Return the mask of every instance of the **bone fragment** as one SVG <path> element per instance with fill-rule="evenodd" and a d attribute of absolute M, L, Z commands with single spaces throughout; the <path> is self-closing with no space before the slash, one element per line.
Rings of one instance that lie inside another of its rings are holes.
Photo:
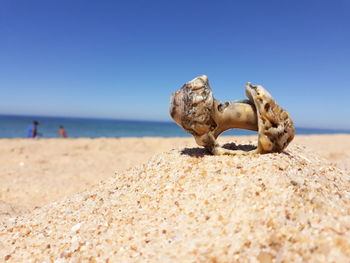
<path fill-rule="evenodd" d="M 243 154 L 278 152 L 283 151 L 294 137 L 294 128 L 293 123 L 288 113 L 281 108 L 273 99 L 271 95 L 261 86 L 254 86 L 249 82 L 246 87 L 246 94 L 249 100 L 241 100 L 222 103 L 214 98 L 209 83 L 207 76 L 202 75 L 184 84 L 182 88 L 174 93 L 171 98 L 170 105 L 170 114 L 177 124 L 182 127 L 185 131 L 193 135 L 198 145 L 204 146 L 215 155 L 230 154 L 230 155 Z M 258 144 L 258 148 L 254 151 L 249 152 L 241 151 L 234 151 L 221 147 L 216 140 L 221 133 L 229 129 L 235 128 L 259 131 Z"/>

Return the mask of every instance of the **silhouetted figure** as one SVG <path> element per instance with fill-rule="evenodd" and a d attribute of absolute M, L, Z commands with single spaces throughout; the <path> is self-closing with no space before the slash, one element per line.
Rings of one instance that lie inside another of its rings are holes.
<path fill-rule="evenodd" d="M 38 136 L 38 132 L 37 127 L 39 124 L 39 122 L 37 121 L 33 121 L 33 124 L 29 125 L 27 128 L 27 138 L 36 138 Z"/>
<path fill-rule="evenodd" d="M 68 136 L 66 131 L 64 127 L 65 126 L 60 125 L 62 126 L 59 126 L 59 136 L 62 138 L 66 138 Z"/>

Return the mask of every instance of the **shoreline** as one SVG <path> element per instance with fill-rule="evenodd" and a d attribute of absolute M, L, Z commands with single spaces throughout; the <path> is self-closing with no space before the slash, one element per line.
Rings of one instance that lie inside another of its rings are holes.
<path fill-rule="evenodd" d="M 121 136 L 112 137 L 108 136 L 92 137 L 82 136 L 78 137 L 68 136 L 67 138 L 53 137 L 39 137 L 35 138 L 19 137 L 0 137 L 0 140 L 22 139 L 30 140 L 31 139 L 37 140 L 46 139 L 122 139 L 126 138 L 127 139 L 148 138 L 152 138 L 173 139 L 178 139 L 193 138 L 193 136 L 187 134 L 183 136 L 173 136 L 169 137 L 163 136 Z M 313 133 L 303 134 L 305 133 L 297 134 L 296 132 L 295 136 L 337 136 L 339 135 L 350 136 L 350 130 L 347 134 L 347 132 L 321 133 Z M 258 132 L 251 131 L 249 132 L 253 132 L 256 134 L 248 134 L 222 135 L 221 134 L 219 138 L 226 137 L 233 138 L 238 137 L 251 137 L 258 136 Z"/>

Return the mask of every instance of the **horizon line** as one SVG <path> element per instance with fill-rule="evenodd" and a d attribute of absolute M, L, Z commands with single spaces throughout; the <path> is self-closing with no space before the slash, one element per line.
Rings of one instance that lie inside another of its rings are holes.
<path fill-rule="evenodd" d="M 148 122 L 167 123 L 176 124 L 174 121 L 170 120 L 155 120 L 149 119 L 127 118 L 122 118 L 100 117 L 72 116 L 68 116 L 46 115 L 40 115 L 32 114 L 34 115 L 22 114 L 12 114 L 0 113 L 0 116 L 22 117 L 44 118 L 57 118 L 78 119 L 102 120 L 121 121 L 127 121 L 144 122 Z M 337 131 L 350 133 L 350 129 L 338 128 L 329 128 L 315 127 L 295 126 L 296 129 L 313 129 L 318 130 L 333 131 Z"/>

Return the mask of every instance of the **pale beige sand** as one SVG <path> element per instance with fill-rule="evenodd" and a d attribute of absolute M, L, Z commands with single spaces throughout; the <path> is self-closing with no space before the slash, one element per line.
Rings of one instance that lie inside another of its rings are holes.
<path fill-rule="evenodd" d="M 182 146 L 196 146 L 192 138 L 176 139 L 150 138 L 96 139 L 83 139 L 41 139 L 37 140 L 27 139 L 0 139 L 0 222 L 5 218 L 18 215 L 43 205 L 63 198 L 87 189 L 91 186 L 114 175 L 115 171 L 120 171 L 145 162 L 153 155 L 174 148 Z"/>
<path fill-rule="evenodd" d="M 109 259 L 113 262 L 175 261 L 180 262 L 196 261 L 265 262 L 296 262 L 345 262 L 350 256 L 350 182 L 349 171 L 342 170 L 337 167 L 349 169 L 350 135 L 334 135 L 330 136 L 298 136 L 287 150 L 287 154 L 273 154 L 252 156 L 212 156 L 197 147 L 191 138 L 92 139 L 0 140 L 0 174 L 0 190 L 4 223 L 0 230 L 0 260 L 26 262 L 30 260 L 68 262 L 87 260 Z M 89 190 L 59 202 L 47 205 L 17 219 L 9 217 L 84 190 Z M 255 137 L 224 138 L 220 141 L 250 144 L 256 141 Z M 126 171 L 122 169 L 146 162 L 150 156 L 167 150 L 146 164 Z M 90 185 L 104 179 L 103 183 L 94 187 Z M 189 148 L 183 152 L 169 148 L 180 148 Z M 325 157 L 335 163 L 331 165 L 321 157 Z M 111 177 L 117 169 L 116 177 Z"/>
<path fill-rule="evenodd" d="M 312 149 L 320 155 L 331 162 L 336 163 L 339 168 L 344 169 L 350 170 L 350 135 L 315 135 L 311 136 L 297 136 L 293 143 L 298 144 L 309 147 L 309 149 Z"/>
<path fill-rule="evenodd" d="M 92 185 L 113 175 L 115 171 L 120 171 L 145 162 L 154 154 L 163 152 L 173 148 L 184 147 L 198 147 L 195 143 L 193 138 L 125 138 L 121 139 L 44 139 L 37 140 L 19 139 L 0 139 L 0 222 L 5 218 L 18 215 L 53 201 L 58 200 L 89 188 Z M 314 150 L 323 157 L 337 164 L 339 168 L 350 169 L 350 135 L 317 135 L 312 136 L 297 136 L 292 144 L 304 145 Z M 220 138 L 221 142 L 237 142 L 245 140 L 256 144 L 256 136 L 235 138 L 225 137 Z"/>

